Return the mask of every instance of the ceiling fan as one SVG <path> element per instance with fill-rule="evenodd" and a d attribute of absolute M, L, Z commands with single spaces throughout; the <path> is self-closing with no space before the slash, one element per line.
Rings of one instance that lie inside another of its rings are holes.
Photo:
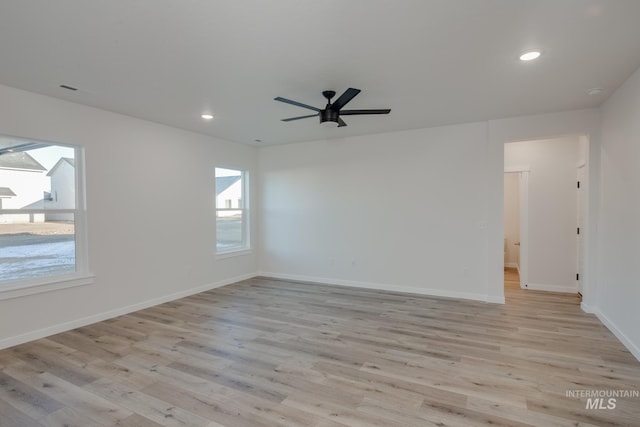
<path fill-rule="evenodd" d="M 327 99 L 327 104 L 324 109 L 321 109 L 295 101 L 280 97 L 273 98 L 274 100 L 309 109 L 317 112 L 314 114 L 288 118 L 281 120 L 286 122 L 318 116 L 321 125 L 332 127 L 343 127 L 348 125 L 339 116 L 350 115 L 383 114 L 389 114 L 391 109 L 370 109 L 348 110 L 342 110 L 343 107 L 362 91 L 354 88 L 348 88 L 335 102 L 331 103 L 331 99 L 335 96 L 336 92 L 331 90 L 322 91 L 322 95 Z"/>

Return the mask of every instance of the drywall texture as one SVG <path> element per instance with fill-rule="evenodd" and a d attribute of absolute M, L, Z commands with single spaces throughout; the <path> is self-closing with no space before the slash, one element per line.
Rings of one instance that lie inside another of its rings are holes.
<path fill-rule="evenodd" d="M 221 260 L 215 259 L 214 169 L 216 165 L 234 166 L 255 171 L 257 154 L 255 149 L 168 127 L 7 87 L 0 85 L 0 134 L 85 146 L 90 271 L 95 274 L 95 282 L 91 285 L 0 301 L 0 342 L 11 342 L 23 335 L 36 336 L 38 330 L 67 323 L 151 301 L 255 273 L 257 266 L 257 254 Z"/>
<path fill-rule="evenodd" d="M 483 299 L 487 298 L 486 285 L 486 122 L 288 145 L 260 149 L 261 239 L 262 244 L 261 269 L 268 274 L 391 289 Z"/>
<path fill-rule="evenodd" d="M 601 192 L 599 207 L 599 240 L 598 251 L 599 269 L 598 280 L 601 285 L 598 295 L 598 310 L 618 331 L 633 346 L 636 357 L 640 358 L 640 312 L 638 308 L 640 304 L 640 203 L 640 96 L 640 70 L 634 73 L 610 98 L 602 109 L 602 131 L 600 188 Z"/>
<path fill-rule="evenodd" d="M 529 168 L 528 209 L 528 284 L 530 288 L 539 288 L 562 291 L 577 291 L 576 273 L 577 263 L 577 241 L 576 237 L 577 217 L 577 164 L 579 157 L 579 138 L 575 136 L 548 140 L 509 143 L 505 145 L 505 168 L 524 167 Z"/>

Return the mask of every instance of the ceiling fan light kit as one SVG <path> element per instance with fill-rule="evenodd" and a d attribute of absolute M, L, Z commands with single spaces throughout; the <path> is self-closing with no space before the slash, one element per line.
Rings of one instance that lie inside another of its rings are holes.
<path fill-rule="evenodd" d="M 336 92 L 331 90 L 322 91 L 322 95 L 328 100 L 324 110 L 295 101 L 280 97 L 273 98 L 274 100 L 297 106 L 315 111 L 317 113 L 308 115 L 288 118 L 281 120 L 286 122 L 318 116 L 320 124 L 324 127 L 343 127 L 348 125 L 340 118 L 340 115 L 356 115 L 379 114 L 389 114 L 391 110 L 387 109 L 351 110 L 342 110 L 343 107 L 361 92 L 359 89 L 349 88 L 332 104 L 331 99 L 335 96 Z"/>
<path fill-rule="evenodd" d="M 339 115 L 337 111 L 329 110 L 331 109 L 322 110 L 319 114 L 320 124 L 326 127 L 340 127 L 339 120 Z"/>

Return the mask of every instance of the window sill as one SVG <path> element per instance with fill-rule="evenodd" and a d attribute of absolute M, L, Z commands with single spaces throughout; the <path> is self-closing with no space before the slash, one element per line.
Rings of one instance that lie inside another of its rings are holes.
<path fill-rule="evenodd" d="M 49 278 L 37 280 L 30 280 L 8 284 L 6 286 L 0 285 L 0 300 L 4 300 L 42 293 L 86 285 L 93 283 L 95 276 L 90 274 L 81 275 L 75 274 L 76 275 L 62 276 L 55 278 Z"/>
<path fill-rule="evenodd" d="M 216 260 L 230 258 L 240 256 L 248 255 L 252 253 L 252 249 L 237 249 L 239 250 L 235 250 L 226 252 L 220 252 L 216 254 Z"/>

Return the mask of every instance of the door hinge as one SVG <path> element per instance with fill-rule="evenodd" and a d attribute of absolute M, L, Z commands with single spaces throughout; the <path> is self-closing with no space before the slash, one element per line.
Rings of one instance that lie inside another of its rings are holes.
<path fill-rule="evenodd" d="M 578 236 L 580 233 L 580 229 L 578 226 L 577 231 Z"/>
<path fill-rule="evenodd" d="M 577 187 L 579 190 L 580 186 L 580 181 L 578 181 L 577 183 Z"/>
<path fill-rule="evenodd" d="M 579 273 L 577 273 L 576 276 L 576 280 L 579 280 Z"/>

